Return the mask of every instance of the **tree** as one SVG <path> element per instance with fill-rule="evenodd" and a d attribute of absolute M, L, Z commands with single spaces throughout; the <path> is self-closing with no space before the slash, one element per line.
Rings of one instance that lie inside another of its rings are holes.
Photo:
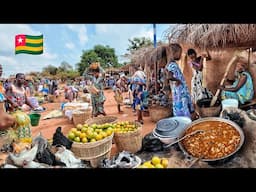
<path fill-rule="evenodd" d="M 74 78 L 79 77 L 79 72 L 74 70 L 71 70 L 67 71 L 64 72 L 64 71 L 58 73 L 56 76 L 58 79 L 61 79 L 61 81 L 65 81 L 67 79 L 76 79 Z"/>
<path fill-rule="evenodd" d="M 89 65 L 93 62 L 98 62 L 99 60 L 98 55 L 93 51 L 95 50 L 90 50 L 86 51 L 83 51 L 83 54 L 82 54 L 80 63 L 77 64 L 77 69 L 79 72 L 81 76 L 82 74 L 85 70 L 85 69 L 89 67 Z"/>
<path fill-rule="evenodd" d="M 64 61 L 62 61 L 60 67 L 59 65 L 58 71 L 60 72 L 65 71 L 63 72 L 73 70 L 72 64 L 71 66 L 68 62 Z"/>
<path fill-rule="evenodd" d="M 52 65 L 48 65 L 48 66 L 43 68 L 42 73 L 46 74 L 55 75 L 56 75 L 58 68 Z"/>
<path fill-rule="evenodd" d="M 101 67 L 106 68 L 113 67 L 117 67 L 121 65 L 118 63 L 118 59 L 115 53 L 115 49 L 114 48 L 110 48 L 107 44 L 107 46 L 100 45 L 96 45 L 93 49 L 87 51 L 83 51 L 83 53 L 81 57 L 81 62 L 76 65 L 79 72 L 82 75 L 86 68 L 90 67 L 88 66 L 93 62 L 100 62 L 101 66 Z"/>
<path fill-rule="evenodd" d="M 116 55 L 115 54 L 115 50 L 114 48 L 110 48 L 107 44 L 107 46 L 97 45 L 95 47 L 94 45 L 94 50 L 96 54 L 97 54 L 100 59 L 101 66 L 104 68 L 113 67 L 117 67 L 118 65 L 118 60 Z"/>
<path fill-rule="evenodd" d="M 133 40 L 129 39 L 128 40 L 130 44 L 127 50 L 131 52 L 132 51 L 138 50 L 140 48 L 146 46 L 153 45 L 153 43 L 150 38 L 140 37 L 142 38 L 136 37 L 135 38 L 131 39 Z"/>

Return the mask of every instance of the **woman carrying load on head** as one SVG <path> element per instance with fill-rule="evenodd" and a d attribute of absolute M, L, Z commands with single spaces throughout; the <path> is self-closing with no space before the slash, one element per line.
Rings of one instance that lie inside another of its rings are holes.
<path fill-rule="evenodd" d="M 84 74 L 85 79 L 90 80 L 95 90 L 94 92 L 91 92 L 92 111 L 92 115 L 95 117 L 97 117 L 99 115 L 107 116 L 104 110 L 104 102 L 106 101 L 106 97 L 104 95 L 104 90 L 103 92 L 104 86 L 104 78 L 102 73 L 100 72 L 104 72 L 102 68 L 98 65 L 96 65 L 96 67 L 94 62 L 90 67 L 89 70 L 85 71 Z"/>

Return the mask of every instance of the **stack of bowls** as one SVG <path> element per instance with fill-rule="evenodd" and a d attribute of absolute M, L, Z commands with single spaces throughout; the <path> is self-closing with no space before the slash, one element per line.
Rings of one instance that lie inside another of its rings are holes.
<path fill-rule="evenodd" d="M 173 117 L 160 120 L 157 122 L 156 126 L 153 131 L 153 135 L 161 140 L 162 143 L 168 144 L 175 141 L 179 136 L 186 128 L 191 122 L 192 122 L 190 118 L 181 116 L 179 117 Z"/>

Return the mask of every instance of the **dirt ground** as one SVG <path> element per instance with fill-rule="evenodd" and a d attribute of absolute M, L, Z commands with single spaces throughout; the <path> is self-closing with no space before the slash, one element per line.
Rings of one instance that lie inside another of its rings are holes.
<path fill-rule="evenodd" d="M 46 109 L 46 111 L 40 114 L 42 115 L 38 126 L 35 126 L 31 127 L 33 136 L 37 135 L 41 131 L 42 135 L 48 139 L 52 139 L 54 133 L 57 127 L 62 127 L 62 132 L 67 135 L 68 131 L 75 125 L 66 117 L 56 118 L 43 120 L 43 117 L 51 111 L 53 110 L 60 109 L 61 107 L 61 103 L 66 101 L 62 95 L 58 100 L 58 102 L 50 103 L 44 103 L 43 105 Z M 113 91 L 110 89 L 107 90 L 105 90 L 106 101 L 104 105 L 105 109 L 105 112 L 109 115 L 118 117 L 119 122 L 120 121 L 133 121 L 137 119 L 137 116 L 134 115 L 131 108 L 126 105 L 124 105 L 121 107 L 124 112 L 125 113 L 119 114 L 117 110 L 117 106 L 113 96 L 114 96 Z M 150 115 L 149 117 L 143 117 L 144 122 L 142 131 L 143 135 L 143 136 L 150 132 L 154 129 L 155 125 L 155 123 L 151 121 Z M 117 153 L 117 151 L 115 146 L 114 143 L 112 149 L 111 154 L 113 155 Z M 126 96 L 125 93 L 124 96 Z"/>

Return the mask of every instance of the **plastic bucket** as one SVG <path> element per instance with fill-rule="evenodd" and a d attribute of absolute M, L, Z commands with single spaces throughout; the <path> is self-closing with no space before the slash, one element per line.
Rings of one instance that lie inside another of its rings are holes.
<path fill-rule="evenodd" d="M 222 102 L 222 109 L 224 109 L 228 107 L 233 107 L 238 108 L 239 103 L 237 99 L 224 99 Z"/>
<path fill-rule="evenodd" d="M 32 127 L 33 126 L 37 126 L 39 123 L 39 119 L 40 121 L 41 114 L 35 113 L 31 114 L 29 114 L 29 115 L 31 122 Z"/>

